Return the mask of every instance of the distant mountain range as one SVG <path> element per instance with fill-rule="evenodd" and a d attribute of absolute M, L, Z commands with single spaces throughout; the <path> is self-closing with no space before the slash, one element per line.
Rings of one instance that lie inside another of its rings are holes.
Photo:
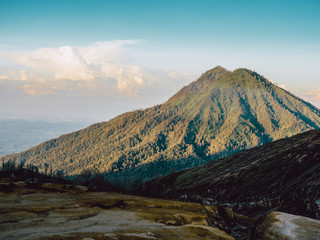
<path fill-rule="evenodd" d="M 142 185 L 138 192 L 141 194 L 156 197 L 201 202 L 204 204 L 219 205 L 231 208 L 236 212 L 252 217 L 264 219 L 265 214 L 272 210 L 274 210 L 311 217 L 316 219 L 320 219 L 320 130 L 315 130 L 296 135 L 290 138 L 283 139 L 241 152 L 217 161 L 213 161 L 207 164 L 159 178 L 154 179 Z"/>
<path fill-rule="evenodd" d="M 107 122 L 98 123 L 76 132 L 64 135 L 58 138 L 48 141 L 21 153 L 5 156 L 3 160 L 12 160 L 23 161 L 37 165 L 40 169 L 44 169 L 45 164 L 49 164 L 54 172 L 63 169 L 68 175 L 76 175 L 87 169 L 104 172 L 109 179 L 119 185 L 138 185 L 143 181 L 162 175 L 196 166 L 223 157 L 282 138 L 289 137 L 293 135 L 320 127 L 320 113 L 319 109 L 273 84 L 264 77 L 252 71 L 245 69 L 238 69 L 234 71 L 229 71 L 221 67 L 217 67 L 204 73 L 198 80 L 183 88 L 165 103 L 143 110 L 138 110 L 125 113 Z"/>

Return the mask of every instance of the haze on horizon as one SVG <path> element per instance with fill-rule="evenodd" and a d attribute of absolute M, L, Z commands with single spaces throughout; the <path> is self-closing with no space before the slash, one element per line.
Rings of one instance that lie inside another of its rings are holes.
<path fill-rule="evenodd" d="M 143 108 L 164 102 L 179 89 L 195 80 L 205 71 L 219 65 L 231 70 L 241 67 L 248 68 L 262 74 L 273 82 L 320 108 L 320 16 L 320 2 L 315 0 L 297 1 L 202 1 L 81 1 L 77 0 L 61 1 L 13 1 L 0 0 L 0 53 L 0 118 L 39 119 L 61 121 L 103 121 L 129 110 Z"/>

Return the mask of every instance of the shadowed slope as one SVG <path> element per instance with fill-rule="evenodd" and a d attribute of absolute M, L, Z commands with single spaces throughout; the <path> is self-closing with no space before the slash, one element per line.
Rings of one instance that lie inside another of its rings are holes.
<path fill-rule="evenodd" d="M 294 136 L 290 138 L 283 139 L 230 156 L 229 157 L 187 170 L 152 180 L 142 185 L 139 190 L 144 195 L 183 200 L 196 201 L 208 204 L 220 204 L 232 207 L 234 211 L 251 216 L 256 216 L 263 215 L 271 209 L 307 216 L 319 219 L 320 213 L 319 207 L 320 191 L 320 130 L 314 130 Z"/>

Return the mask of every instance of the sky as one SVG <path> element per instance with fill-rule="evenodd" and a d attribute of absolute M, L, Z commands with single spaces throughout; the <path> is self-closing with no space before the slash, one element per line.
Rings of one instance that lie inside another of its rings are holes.
<path fill-rule="evenodd" d="M 260 1 L 238 0 L 159 1 L 57 0 L 53 1 L 45 0 L 0 0 L 0 118 L 29 119 L 60 121 L 87 121 L 94 122 L 105 121 L 123 112 L 152 106 L 164 102 L 177 91 L 197 78 L 207 70 L 219 65 L 231 70 L 242 67 L 254 70 L 279 85 L 320 108 L 320 1 L 316 0 L 293 1 L 281 0 Z"/>

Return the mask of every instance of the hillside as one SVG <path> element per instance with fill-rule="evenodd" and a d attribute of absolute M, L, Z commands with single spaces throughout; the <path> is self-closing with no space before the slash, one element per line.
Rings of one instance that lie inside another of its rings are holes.
<path fill-rule="evenodd" d="M 320 130 L 314 130 L 306 133 L 299 134 L 290 138 L 283 139 L 258 147 L 243 151 L 234 155 L 200 166 L 187 170 L 152 180 L 144 184 L 140 187 L 139 192 L 144 195 L 183 200 L 201 202 L 205 204 L 220 205 L 230 207 L 236 212 L 253 217 L 262 217 L 271 210 L 283 211 L 289 213 L 320 219 Z"/>
<path fill-rule="evenodd" d="M 274 85 L 261 75 L 246 69 L 238 69 L 232 72 L 220 67 L 216 67 L 203 74 L 198 80 L 183 88 L 165 103 L 143 110 L 138 110 L 122 114 L 109 121 L 92 125 L 82 130 L 48 141 L 21 153 L 9 155 L 0 159 L 5 161 L 9 160 L 24 161 L 28 164 L 33 164 L 44 170 L 46 163 L 56 172 L 63 169 L 68 175 L 80 174 L 83 170 L 88 169 L 107 173 L 109 179 L 118 184 L 132 184 L 137 185 L 143 181 L 172 172 L 196 166 L 262 144 L 320 127 L 320 112 L 317 108 L 286 91 Z"/>

